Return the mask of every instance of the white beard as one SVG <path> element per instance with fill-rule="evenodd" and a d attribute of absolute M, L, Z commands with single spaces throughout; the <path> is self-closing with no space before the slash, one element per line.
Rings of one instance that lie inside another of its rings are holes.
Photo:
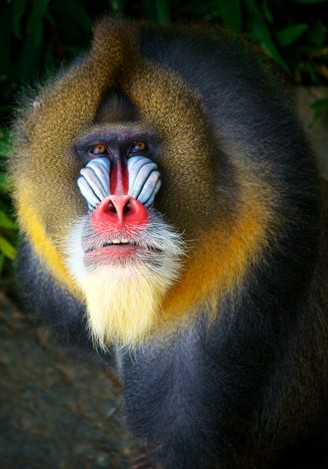
<path fill-rule="evenodd" d="M 68 253 L 67 264 L 73 276 L 84 295 L 87 309 L 88 326 L 94 343 L 105 350 L 114 341 L 124 345 L 132 346 L 144 341 L 147 337 L 163 319 L 162 309 L 161 305 L 167 291 L 178 277 L 181 270 L 181 258 L 184 253 L 181 238 L 161 221 L 156 220 L 155 225 L 155 236 L 151 235 L 154 229 L 151 224 L 148 230 L 143 233 L 143 237 L 160 247 L 162 251 L 154 263 L 140 260 L 125 263 L 105 263 L 89 268 L 84 265 L 84 253 L 81 245 L 82 235 L 86 222 L 85 218 L 71 230 L 66 250 Z"/>

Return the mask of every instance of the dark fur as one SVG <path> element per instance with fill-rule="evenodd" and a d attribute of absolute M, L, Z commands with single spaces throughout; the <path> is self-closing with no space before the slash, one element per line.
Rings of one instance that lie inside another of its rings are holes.
<path fill-rule="evenodd" d="M 250 266 L 241 295 L 226 294 L 215 322 L 208 326 L 205 312 L 200 308 L 197 323 L 177 331 L 173 340 L 147 343 L 131 352 L 121 349 L 122 373 L 127 419 L 134 433 L 156 451 L 163 466 L 171 469 L 240 468 L 328 468 L 327 432 L 328 412 L 328 351 L 326 214 L 324 208 L 325 195 L 318 182 L 315 160 L 285 95 L 279 90 L 267 63 L 262 62 L 238 41 L 223 34 L 219 41 L 170 31 L 144 28 L 142 34 L 142 56 L 174 69 L 199 93 L 215 147 L 213 153 L 220 152 L 224 170 L 220 175 L 228 194 L 233 184 L 229 179 L 229 164 L 223 163 L 230 144 L 238 142 L 245 151 L 244 158 L 259 162 L 269 161 L 269 169 L 265 177 L 280 196 L 275 209 L 278 218 L 285 223 L 257 264 Z M 28 244 L 24 240 L 19 261 L 20 276 L 31 307 L 54 322 L 64 340 L 90 345 L 83 317 L 83 307 L 66 292 L 56 285 L 51 274 L 42 269 Z M 106 120 L 105 108 L 101 113 L 101 122 Z M 195 190 L 191 182 L 189 190 Z"/>

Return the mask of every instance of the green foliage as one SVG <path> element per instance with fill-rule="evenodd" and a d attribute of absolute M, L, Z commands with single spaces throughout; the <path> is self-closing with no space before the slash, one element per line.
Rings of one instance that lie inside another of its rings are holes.
<path fill-rule="evenodd" d="M 10 139 L 9 130 L 0 127 L 0 273 L 2 273 L 4 269 L 8 267 L 10 261 L 14 260 L 16 256 L 17 226 L 10 216 L 11 206 L 8 195 L 10 190 L 10 183 L 7 175 L 5 171 L 7 157 L 10 151 Z"/>
<path fill-rule="evenodd" d="M 311 105 L 311 107 L 313 111 L 313 122 L 317 121 L 317 120 L 325 114 L 328 108 L 328 98 L 322 98 L 315 100 Z"/>
<path fill-rule="evenodd" d="M 273 21 L 273 17 L 267 2 L 260 3 L 255 0 L 245 0 L 247 9 L 246 26 L 247 31 L 252 38 L 256 40 L 266 52 L 270 56 L 288 71 L 288 66 L 282 57 L 276 46 L 273 34 L 271 32 L 269 26 Z"/>
<path fill-rule="evenodd" d="M 327 32 L 328 14 L 328 0 L 210 0 L 206 1 L 200 0 L 191 0 L 183 11 L 188 19 L 199 17 L 210 23 L 218 22 L 231 31 L 244 34 L 259 44 L 271 58 L 281 65 L 285 71 L 289 72 L 297 83 L 316 85 L 328 83 L 328 36 Z"/>

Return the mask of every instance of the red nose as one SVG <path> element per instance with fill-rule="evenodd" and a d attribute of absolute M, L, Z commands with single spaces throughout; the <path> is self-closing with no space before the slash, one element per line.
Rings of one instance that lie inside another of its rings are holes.
<path fill-rule="evenodd" d="M 111 228 L 121 229 L 121 228 L 137 226 L 144 224 L 148 221 L 148 213 L 146 208 L 134 198 L 133 198 L 128 195 L 110 195 L 99 204 L 92 215 L 91 222 L 93 227 L 100 231 L 107 228 L 110 223 Z"/>

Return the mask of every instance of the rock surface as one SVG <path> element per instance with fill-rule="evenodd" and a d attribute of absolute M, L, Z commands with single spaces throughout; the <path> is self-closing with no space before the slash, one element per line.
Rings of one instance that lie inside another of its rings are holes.
<path fill-rule="evenodd" d="M 69 352 L 57 346 L 46 328 L 37 324 L 32 316 L 21 312 L 12 304 L 4 294 L 0 295 L 0 469 L 71 469 L 78 468 L 98 469 L 102 468 L 115 469 L 124 469 L 130 467 L 130 462 L 135 456 L 136 445 L 124 426 L 120 409 L 121 405 L 121 391 L 119 383 L 113 372 L 97 364 L 83 361 L 81 357 L 71 356 Z"/>

